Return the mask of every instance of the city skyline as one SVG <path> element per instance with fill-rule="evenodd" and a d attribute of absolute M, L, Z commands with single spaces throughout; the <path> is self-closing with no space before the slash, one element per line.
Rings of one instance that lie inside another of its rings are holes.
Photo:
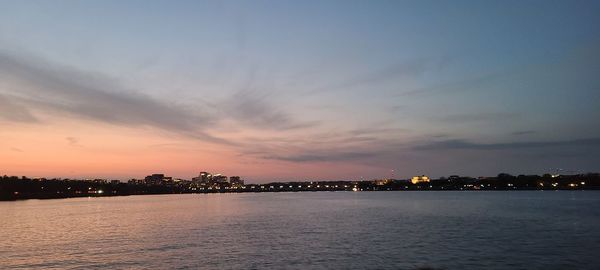
<path fill-rule="evenodd" d="M 589 1 L 380 1 L 368 3 L 359 1 L 296 2 L 242 1 L 106 1 L 92 2 L 58 1 L 0 1 L 0 174 L 52 177 L 129 179 L 155 172 L 189 180 L 201 171 L 220 172 L 226 175 L 241 175 L 248 181 L 377 179 L 386 178 L 404 179 L 425 174 L 434 178 L 451 175 L 488 176 L 503 172 L 512 174 L 579 173 L 600 171 L 600 62 L 599 2 Z"/>

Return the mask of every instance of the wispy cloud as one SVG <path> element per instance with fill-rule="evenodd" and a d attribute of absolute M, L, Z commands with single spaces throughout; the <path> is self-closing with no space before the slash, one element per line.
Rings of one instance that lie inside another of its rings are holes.
<path fill-rule="evenodd" d="M 486 144 L 478 143 L 474 143 L 459 139 L 439 141 L 413 147 L 416 150 L 435 150 L 458 149 L 483 150 L 509 150 L 531 148 L 546 148 L 563 146 L 576 147 L 581 147 L 600 146 L 600 138 L 590 138 L 586 139 L 567 140 L 555 141 L 541 141 L 519 142 L 497 143 L 490 143 Z"/>
<path fill-rule="evenodd" d="M 38 119 L 29 111 L 25 105 L 17 103 L 12 99 L 8 96 L 0 95 L 0 119 L 2 119 L 13 122 L 37 123 Z"/>
<path fill-rule="evenodd" d="M 375 71 L 362 74 L 334 86 L 333 88 L 342 88 L 382 82 L 387 80 L 418 76 L 431 69 L 437 69 L 441 66 L 440 63 L 433 61 L 430 59 L 419 58 L 408 61 L 399 62 L 381 69 Z"/>
<path fill-rule="evenodd" d="M 3 83 L 0 92 L 11 93 L 0 100 L 5 105 L 11 106 L 2 110 L 2 115 L 16 121 L 32 121 L 36 119 L 31 112 L 24 109 L 26 107 L 70 115 L 117 125 L 140 126 L 148 126 L 166 130 L 181 132 L 214 142 L 225 142 L 206 133 L 201 128 L 214 122 L 210 116 L 196 112 L 191 112 L 179 106 L 155 99 L 147 95 L 125 89 L 113 80 L 100 74 L 90 73 L 50 63 L 40 59 L 0 53 L 0 79 Z M 22 107 L 16 107 L 13 101 L 19 101 Z"/>
<path fill-rule="evenodd" d="M 438 71 L 449 63 L 448 58 L 419 58 L 397 62 L 382 68 L 357 74 L 353 77 L 345 80 L 333 83 L 327 85 L 308 92 L 308 94 L 314 94 L 327 91 L 345 90 L 349 88 L 358 87 L 370 86 L 394 80 L 418 77 L 429 71 Z"/>
<path fill-rule="evenodd" d="M 516 131 L 511 133 L 511 135 L 518 136 L 527 135 L 536 133 L 536 131 L 532 130 L 519 130 L 521 131 Z"/>
<path fill-rule="evenodd" d="M 251 127 L 260 129 L 283 130 L 312 127 L 319 124 L 315 121 L 300 121 L 296 119 L 280 106 L 273 103 L 271 97 L 263 92 L 244 89 L 221 101 L 198 110 L 188 104 L 178 104 L 158 99 L 138 91 L 131 90 L 121 85 L 115 80 L 102 74 L 84 71 L 60 65 L 38 58 L 0 52 L 0 114 L 0 118 L 10 121 L 23 122 L 37 122 L 36 113 L 40 111 L 55 113 L 117 125 L 130 126 L 146 126 L 177 133 L 204 141 L 222 144 L 237 145 L 235 142 L 211 135 L 211 129 L 216 129 L 224 119 L 232 119 L 242 126 Z"/>
<path fill-rule="evenodd" d="M 248 89 L 237 92 L 224 102 L 221 106 L 225 110 L 221 113 L 226 116 L 230 117 L 243 124 L 258 128 L 266 129 L 283 130 L 311 127 L 319 124 L 315 121 L 307 122 L 302 122 L 295 119 L 290 115 L 273 104 L 269 100 L 269 95 L 266 93 Z"/>
<path fill-rule="evenodd" d="M 365 158 L 370 158 L 376 155 L 376 153 L 366 152 L 345 152 L 340 152 L 314 153 L 304 153 L 289 155 L 269 155 L 261 157 L 267 159 L 272 159 L 284 161 L 297 162 L 332 162 L 347 161 L 360 160 L 364 161 Z"/>
<path fill-rule="evenodd" d="M 65 138 L 67 142 L 70 146 L 75 146 L 79 147 L 83 146 L 79 144 L 79 138 L 73 137 L 67 137 Z"/>
<path fill-rule="evenodd" d="M 519 118 L 519 114 L 515 113 L 493 112 L 483 112 L 479 113 L 456 114 L 440 116 L 441 121 L 457 123 L 462 122 L 493 122 L 509 120 Z"/>
<path fill-rule="evenodd" d="M 360 164 L 370 164 L 375 165 L 381 161 L 392 156 L 395 156 L 398 150 L 405 146 L 393 136 L 404 130 L 391 129 L 358 129 L 346 131 L 339 131 L 328 133 L 322 133 L 290 138 L 285 137 L 275 138 L 249 138 L 244 154 L 254 156 L 262 159 L 283 161 L 288 162 L 309 163 L 314 162 L 348 162 Z"/>
<path fill-rule="evenodd" d="M 398 97 L 403 97 L 442 93 L 446 94 L 458 92 L 462 91 L 466 91 L 475 90 L 494 82 L 495 80 L 500 79 L 504 76 L 511 73 L 502 71 L 500 72 L 495 72 L 479 76 L 464 79 L 451 82 L 444 83 L 437 85 L 431 86 L 408 90 L 404 90 L 395 96 Z"/>

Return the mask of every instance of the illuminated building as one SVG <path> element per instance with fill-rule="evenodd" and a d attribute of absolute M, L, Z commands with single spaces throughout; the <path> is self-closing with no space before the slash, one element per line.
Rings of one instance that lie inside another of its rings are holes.
<path fill-rule="evenodd" d="M 197 177 L 192 178 L 192 181 L 195 182 L 202 184 L 207 184 L 212 180 L 212 176 L 210 173 L 206 172 L 200 172 L 199 176 Z"/>
<path fill-rule="evenodd" d="M 212 182 L 215 183 L 227 183 L 228 181 L 228 177 L 220 174 L 217 174 L 212 176 Z"/>
<path fill-rule="evenodd" d="M 422 175 L 420 176 L 415 176 L 411 178 L 411 183 L 414 184 L 422 183 L 426 183 L 430 182 L 430 178 L 428 176 Z"/>
<path fill-rule="evenodd" d="M 380 180 L 376 180 L 374 181 L 376 185 L 380 186 L 385 185 L 392 182 L 392 180 L 388 179 L 378 179 Z"/>

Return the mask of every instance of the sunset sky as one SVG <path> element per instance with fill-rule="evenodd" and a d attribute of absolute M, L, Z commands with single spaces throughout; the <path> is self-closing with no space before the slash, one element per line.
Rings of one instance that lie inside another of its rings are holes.
<path fill-rule="evenodd" d="M 0 175 L 129 179 L 157 173 L 190 179 L 201 171 L 241 176 L 249 182 L 265 182 L 275 180 L 351 180 L 390 177 L 469 175 L 567 173 L 600 172 L 600 1 L 144 1 L 0 1 Z"/>

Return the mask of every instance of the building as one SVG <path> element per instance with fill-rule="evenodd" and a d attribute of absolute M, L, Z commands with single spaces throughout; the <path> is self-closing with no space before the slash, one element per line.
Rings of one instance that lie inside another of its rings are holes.
<path fill-rule="evenodd" d="M 128 184 L 133 185 L 143 185 L 145 181 L 143 180 L 134 179 L 130 179 L 128 182 Z"/>
<path fill-rule="evenodd" d="M 422 175 L 420 176 L 415 176 L 411 178 L 411 183 L 413 184 L 426 183 L 430 182 L 430 178 L 428 176 Z"/>
<path fill-rule="evenodd" d="M 392 182 L 392 180 L 390 179 L 377 179 L 379 180 L 374 180 L 374 184 L 380 186 L 386 185 Z"/>
<path fill-rule="evenodd" d="M 201 184 L 209 184 L 212 180 L 212 174 L 211 174 L 207 172 L 200 172 L 198 177 L 196 177 L 192 178 L 192 181 Z"/>
<path fill-rule="evenodd" d="M 162 184 L 163 180 L 166 178 L 164 174 L 151 174 L 153 175 L 146 176 L 144 179 L 145 184 L 150 185 L 158 185 Z"/>
<path fill-rule="evenodd" d="M 212 176 L 212 183 L 222 184 L 223 183 L 228 183 L 228 177 L 220 174 L 217 174 Z"/>

